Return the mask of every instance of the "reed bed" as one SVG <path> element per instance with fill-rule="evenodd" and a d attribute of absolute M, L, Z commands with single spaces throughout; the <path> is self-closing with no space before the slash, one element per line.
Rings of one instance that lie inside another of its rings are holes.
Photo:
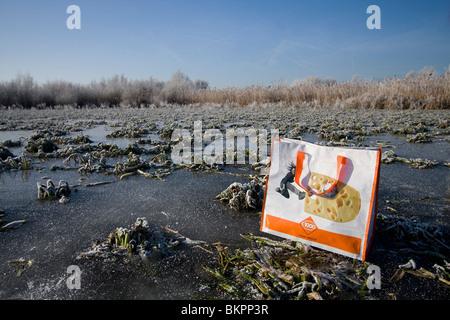
<path fill-rule="evenodd" d="M 250 86 L 243 88 L 209 88 L 207 81 L 201 80 L 193 81 L 180 71 L 175 72 L 171 79 L 165 82 L 150 78 L 146 80 L 129 80 L 122 75 L 98 82 L 94 81 L 87 85 L 83 85 L 62 81 L 48 82 L 44 84 L 37 84 L 30 75 L 19 74 L 14 80 L 0 83 L 0 107 L 4 109 L 9 108 L 39 109 L 66 106 L 78 108 L 85 107 L 116 107 L 129 108 L 172 105 L 208 104 L 244 106 L 273 103 L 279 105 L 317 107 L 328 107 L 344 109 L 390 109 L 397 110 L 412 109 L 425 110 L 448 109 L 450 105 L 450 67 L 443 75 L 439 75 L 434 68 L 427 67 L 417 73 L 412 71 L 402 78 L 395 77 L 381 81 L 355 79 L 351 81 L 339 82 L 329 78 L 324 80 L 314 77 L 293 80 L 292 84 L 278 83 L 267 86 Z"/>
<path fill-rule="evenodd" d="M 290 106 L 295 105 L 303 105 L 315 107 L 325 107 L 373 109 L 448 109 L 450 105 L 450 71 L 443 76 L 437 75 L 433 69 L 425 69 L 416 74 L 411 72 L 406 78 L 398 78 L 386 79 L 380 82 L 372 80 L 368 81 L 351 81 L 340 83 L 331 79 L 322 80 L 314 77 L 294 81 L 292 85 L 278 84 L 271 86 L 253 86 L 242 89 L 231 88 L 199 91 L 194 92 L 193 101 L 200 103 L 236 104 L 240 106 L 250 105 L 256 103 L 283 103 Z"/>

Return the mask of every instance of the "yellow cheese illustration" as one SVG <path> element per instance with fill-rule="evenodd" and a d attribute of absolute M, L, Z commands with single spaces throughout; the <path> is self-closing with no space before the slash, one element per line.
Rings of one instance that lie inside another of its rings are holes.
<path fill-rule="evenodd" d="M 335 195 L 331 198 L 326 197 L 326 195 L 320 196 L 306 194 L 305 200 L 304 211 L 311 214 L 337 222 L 343 223 L 351 221 L 358 215 L 361 205 L 361 201 L 359 192 L 350 186 L 338 181 L 335 192 L 331 191 Z M 324 175 L 312 172 L 311 173 L 309 184 L 309 188 L 318 193 L 326 190 L 334 181 L 334 179 Z"/>

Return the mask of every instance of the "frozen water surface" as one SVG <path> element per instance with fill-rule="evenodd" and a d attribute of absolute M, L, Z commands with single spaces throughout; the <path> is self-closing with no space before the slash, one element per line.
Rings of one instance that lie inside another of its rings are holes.
<path fill-rule="evenodd" d="M 200 289 L 196 274 L 187 274 L 186 269 L 197 267 L 199 273 L 203 272 L 198 262 L 198 255 L 205 255 L 201 248 L 188 248 L 189 254 L 181 252 L 182 258 L 175 254 L 173 259 L 179 259 L 178 263 L 172 263 L 170 271 L 161 266 L 164 278 L 156 277 L 148 292 L 134 292 L 148 270 L 139 276 L 140 269 L 125 274 L 114 280 L 104 283 L 101 276 L 86 271 L 82 278 L 84 288 L 102 284 L 101 294 L 90 290 L 68 291 L 65 281 L 67 267 L 74 264 L 90 268 L 96 263 L 74 259 L 89 248 L 94 240 L 102 240 L 117 227 L 122 226 L 127 227 L 133 224 L 138 217 L 146 217 L 150 225 L 159 226 L 166 226 L 194 240 L 239 244 L 245 242 L 238 234 L 248 232 L 258 233 L 259 228 L 259 215 L 236 213 L 213 198 L 233 182 L 246 180 L 225 174 L 218 180 L 216 175 L 205 173 L 193 173 L 179 169 L 162 181 L 136 176 L 109 184 L 88 188 L 80 185 L 71 195 L 71 202 L 62 205 L 56 201 L 37 201 L 36 181 L 42 181 L 44 174 L 35 171 L 27 172 L 26 176 L 21 172 L 3 174 L 0 186 L 2 208 L 6 208 L 8 220 L 27 220 L 26 224 L 15 230 L 0 234 L 0 244 L 2 248 L 1 265 L 4 271 L 1 290 L 2 298 L 33 298 L 42 294 L 41 298 L 62 298 L 72 296 L 86 299 L 91 294 L 104 298 L 116 298 L 118 293 L 114 290 L 120 288 L 120 298 L 146 298 L 150 299 L 171 298 L 189 298 Z M 37 262 L 20 277 L 13 276 L 14 267 L 6 262 L 20 259 L 33 260 Z M 66 180 L 71 185 L 75 185 L 80 175 L 76 172 L 59 171 L 48 175 L 53 181 Z M 8 283 L 23 282 L 28 278 L 35 286 L 48 284 L 48 292 L 33 292 L 41 287 L 29 288 L 30 283 L 22 283 L 23 287 L 15 285 L 9 286 Z M 115 268 L 111 262 L 102 266 L 107 274 Z M 115 177 L 100 177 L 94 181 L 114 181 Z M 186 281 L 190 288 L 180 287 L 180 282 Z M 126 281 L 126 285 L 122 282 L 124 277 L 138 278 Z M 54 286 L 62 278 L 64 283 Z M 126 286 L 130 286 L 131 293 L 126 291 Z M 124 271 L 119 268 L 118 273 Z"/>
<path fill-rule="evenodd" d="M 244 247 L 249 243 L 239 235 L 250 232 L 261 236 L 259 212 L 238 212 L 215 200 L 216 196 L 234 182 L 249 182 L 248 177 L 225 174 L 176 170 L 161 181 L 136 175 L 120 180 L 116 176 L 99 173 L 81 175 L 75 170 L 50 170 L 51 165 L 63 165 L 62 159 L 48 159 L 42 162 L 35 157 L 33 169 L 25 171 L 5 171 L 0 173 L 0 208 L 6 213 L 1 219 L 8 221 L 27 220 L 23 226 L 10 231 L 0 232 L 0 299 L 176 299 L 211 298 L 217 296 L 215 288 L 210 286 L 211 278 L 202 267 L 215 260 L 216 256 L 195 245 L 176 248 L 171 255 L 143 260 L 137 255 L 127 263 L 106 262 L 98 259 L 77 259 L 80 253 L 87 251 L 95 241 L 103 241 L 116 227 L 129 227 L 140 217 L 145 217 L 151 226 L 167 227 L 193 240 L 200 240 L 210 243 L 220 242 L 231 246 Z M 434 135 L 432 143 L 407 143 L 405 135 L 382 133 L 364 136 L 364 142 L 370 144 L 379 142 L 396 147 L 382 150 L 393 150 L 399 157 L 428 159 L 440 163 L 432 169 L 413 169 L 402 163 L 382 164 L 378 205 L 380 213 L 389 213 L 387 207 L 392 207 L 404 216 L 415 216 L 421 221 L 438 225 L 447 240 L 450 228 L 448 199 L 450 182 L 449 169 L 442 164 L 450 162 L 448 134 Z M 192 132 L 193 121 L 206 118 L 203 131 L 211 122 L 223 130 L 231 126 L 241 125 L 246 127 L 281 128 L 280 136 L 285 133 L 280 122 L 288 111 L 257 111 L 255 117 L 247 110 L 237 113 L 234 109 L 228 110 L 229 118 L 220 112 L 210 114 L 210 108 L 187 111 L 167 111 L 155 110 L 139 115 L 139 111 L 128 111 L 112 110 L 103 114 L 99 111 L 89 111 L 88 115 L 101 122 L 67 132 L 72 138 L 83 132 L 94 142 L 112 142 L 122 149 L 137 138 L 106 138 L 107 134 L 129 122 L 144 125 L 148 122 L 160 128 L 174 122 L 174 117 Z M 400 244 L 389 241 L 377 233 L 368 258 L 369 262 L 379 265 L 384 273 L 382 281 L 386 289 L 374 294 L 378 298 L 389 299 L 385 292 L 398 290 L 399 297 L 419 299 L 448 298 L 448 288 L 437 287 L 424 280 L 410 280 L 400 289 L 392 289 L 389 280 L 398 265 L 407 262 L 412 254 L 397 252 Z M 11 118 L 22 119 L 20 130 L 0 130 L 0 141 L 26 139 L 37 129 L 55 127 L 85 119 L 86 114 L 66 110 L 51 112 L 52 118 L 46 125 L 37 125 L 43 117 L 31 115 L 29 120 L 18 112 L 13 112 Z M 72 192 L 70 202 L 63 204 L 50 200 L 38 201 L 36 182 L 45 183 L 47 179 L 57 182 L 65 179 L 71 186 L 78 185 Z M 81 289 L 70 290 L 66 283 L 69 276 L 66 268 L 75 264 L 81 268 Z M 8 262 L 21 259 L 34 260 L 34 264 L 20 275 L 16 275 L 17 266 Z M 299 133 L 304 140 L 312 142 L 321 141 L 313 130 Z M 225 169 L 240 173 L 253 173 L 247 166 L 229 166 Z M 309 118 L 291 122 L 313 128 L 319 125 Z M 429 269 L 434 262 L 427 256 L 414 257 Z M 162 141 L 156 129 L 141 137 Z M 9 149 L 16 155 L 23 154 L 23 146 Z M 112 183 L 90 187 L 85 184 L 102 181 Z M 122 158 L 108 159 L 108 163 L 121 162 Z M 448 120 L 448 111 L 442 114 Z"/>

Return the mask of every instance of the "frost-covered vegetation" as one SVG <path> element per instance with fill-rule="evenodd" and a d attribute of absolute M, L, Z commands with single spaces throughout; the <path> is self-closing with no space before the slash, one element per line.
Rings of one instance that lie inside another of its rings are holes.
<path fill-rule="evenodd" d="M 378 109 L 448 109 L 450 105 L 450 66 L 443 76 L 439 74 L 431 67 L 426 67 L 418 72 L 410 72 L 403 78 L 396 77 L 382 81 L 353 79 L 345 82 L 338 82 L 332 78 L 322 79 L 315 77 L 294 80 L 291 84 L 281 82 L 270 86 L 251 86 L 243 88 L 210 88 L 206 80 L 192 80 L 180 71 L 175 72 L 171 78 L 165 82 L 150 78 L 146 80 L 130 80 L 121 75 L 84 85 L 63 81 L 51 81 L 41 84 L 36 83 L 30 75 L 19 74 L 14 80 L 0 82 L 0 107 L 5 108 L 51 108 L 64 106 L 79 107 L 137 107 L 160 106 L 168 104 L 211 104 L 245 106 L 257 103 L 280 103 L 291 106 Z"/>

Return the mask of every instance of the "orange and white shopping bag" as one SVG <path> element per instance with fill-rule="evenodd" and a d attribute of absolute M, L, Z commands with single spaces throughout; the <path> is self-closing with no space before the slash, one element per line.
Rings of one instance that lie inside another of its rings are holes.
<path fill-rule="evenodd" d="M 353 148 L 327 147 L 290 139 L 281 139 L 272 143 L 271 155 L 262 214 L 261 231 L 297 241 L 364 261 L 375 230 L 381 149 L 377 148 Z"/>

